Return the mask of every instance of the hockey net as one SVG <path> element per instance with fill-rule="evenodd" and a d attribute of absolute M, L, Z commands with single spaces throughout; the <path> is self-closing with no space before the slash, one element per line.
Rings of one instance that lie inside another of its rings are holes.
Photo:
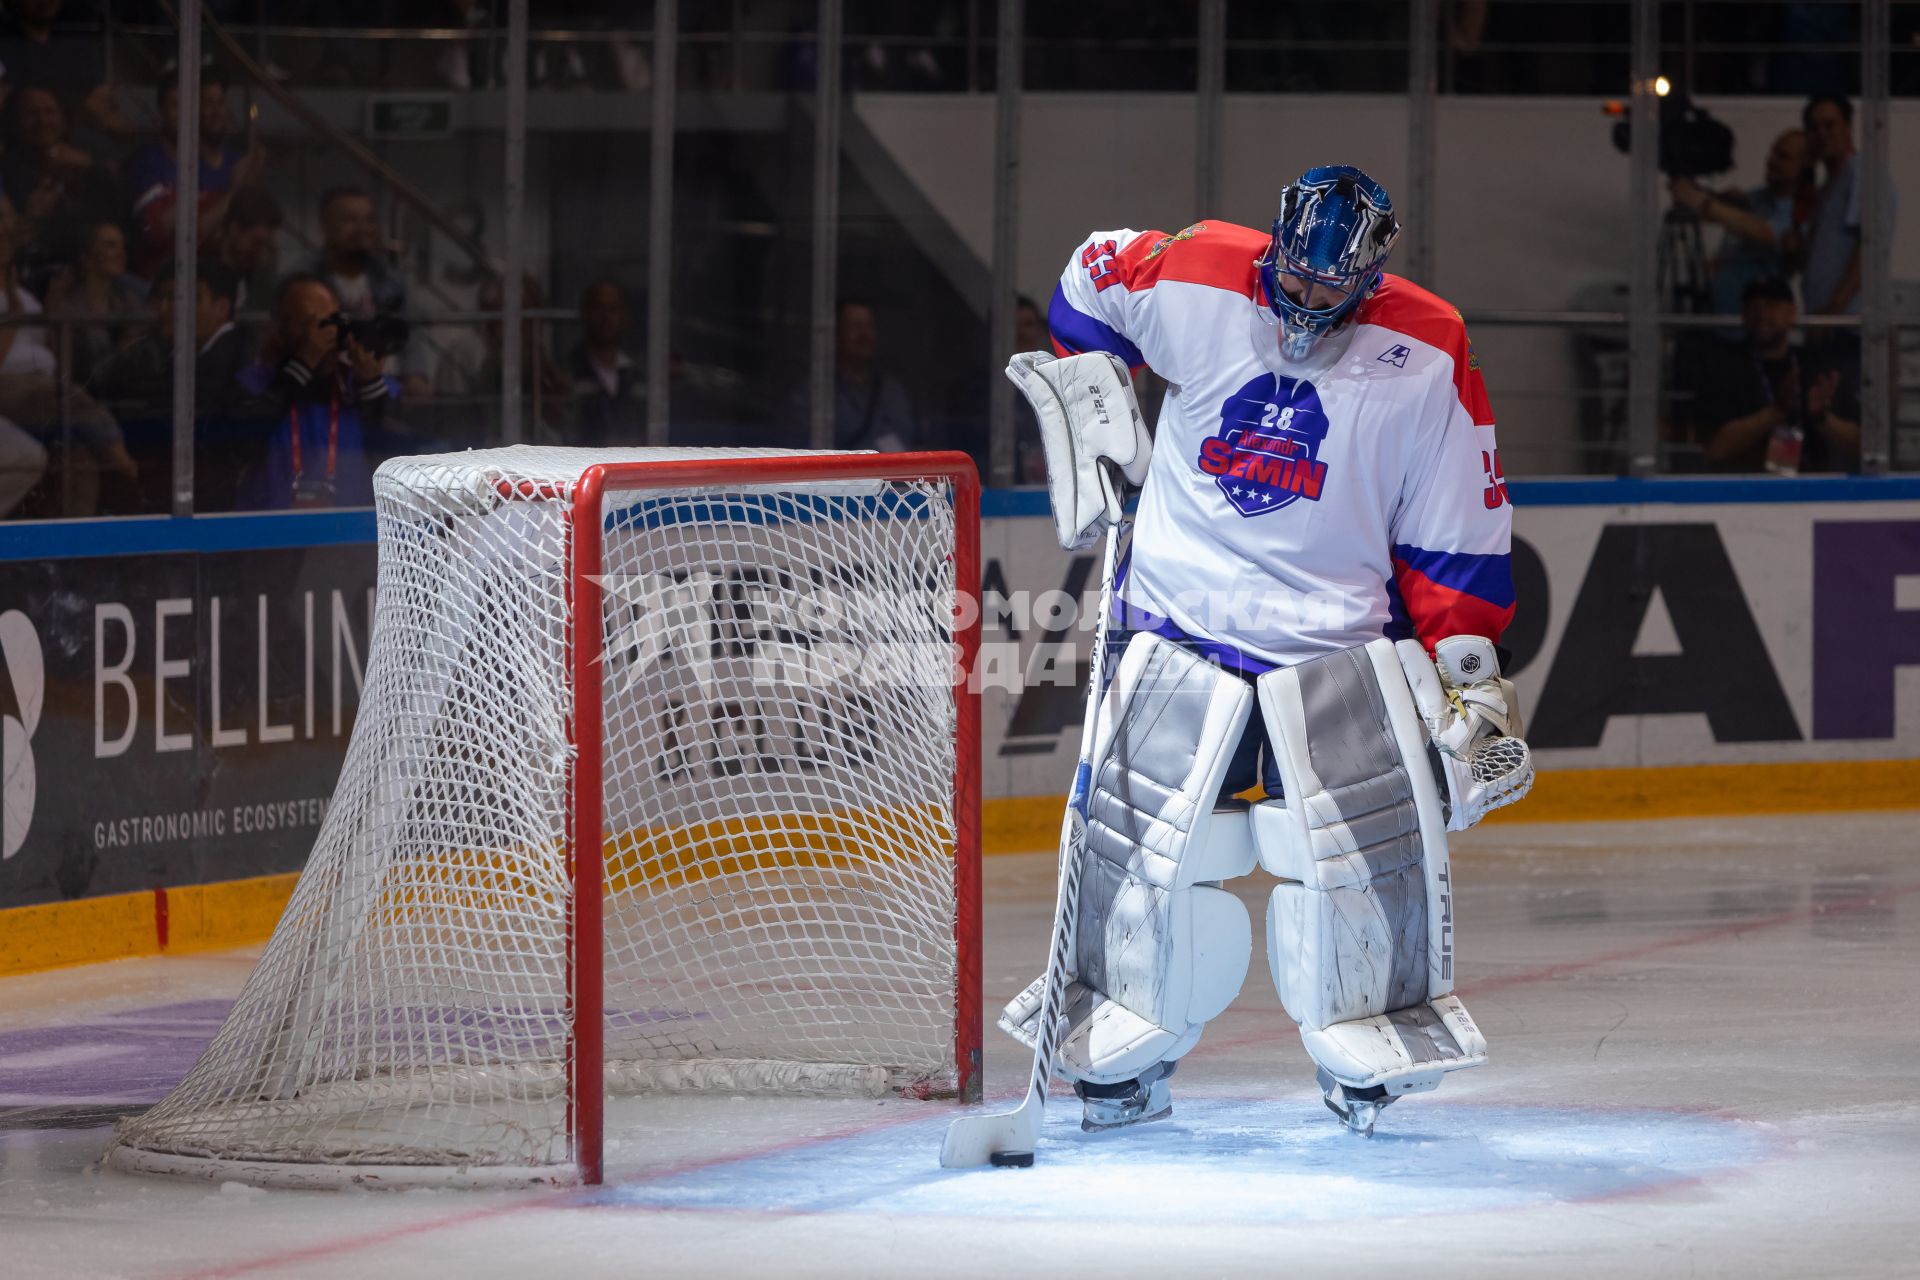
<path fill-rule="evenodd" d="M 289 906 L 222 1028 L 184 1082 L 116 1136 L 110 1160 L 121 1168 L 286 1183 L 599 1180 L 603 1093 L 666 1089 L 978 1096 L 978 707 L 962 679 L 977 644 L 977 483 L 963 455 L 749 454 L 716 450 L 590 451 L 518 447 L 388 462 L 376 475 L 379 561 L 375 633 L 356 725 L 332 803 Z"/>

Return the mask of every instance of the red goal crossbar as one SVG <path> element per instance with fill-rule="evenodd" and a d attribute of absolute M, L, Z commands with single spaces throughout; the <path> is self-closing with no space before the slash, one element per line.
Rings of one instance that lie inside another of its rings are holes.
<path fill-rule="evenodd" d="M 583 1183 L 602 1182 L 604 1146 L 604 768 L 602 588 L 606 493 L 709 486 L 753 487 L 832 480 L 943 480 L 952 486 L 955 506 L 955 659 L 954 882 L 956 909 L 953 931 L 958 960 L 953 1047 L 960 1101 L 979 1100 L 982 1034 L 980 867 L 981 748 L 979 690 L 973 677 L 980 639 L 979 479 L 970 457 L 957 451 L 896 454 L 798 454 L 595 464 L 579 478 L 569 511 L 571 556 L 568 574 L 572 696 L 568 736 L 574 749 L 567 838 L 573 894 L 567 941 L 568 1009 L 568 1141 Z"/>

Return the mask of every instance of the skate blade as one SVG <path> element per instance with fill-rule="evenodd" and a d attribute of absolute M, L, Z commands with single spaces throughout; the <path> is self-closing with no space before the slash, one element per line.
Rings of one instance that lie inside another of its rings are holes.
<path fill-rule="evenodd" d="M 1374 1126 L 1382 1106 L 1366 1103 L 1356 1104 L 1344 1109 L 1329 1098 L 1322 1098 L 1325 1105 L 1341 1122 L 1344 1129 L 1361 1137 L 1371 1139 L 1374 1135 Z"/>
<path fill-rule="evenodd" d="M 1138 1118 L 1109 1124 L 1097 1125 L 1090 1122 L 1083 1116 L 1081 1126 L 1083 1132 L 1096 1134 L 1113 1132 L 1170 1118 L 1174 1109 L 1169 1105 L 1158 1112 Z"/>

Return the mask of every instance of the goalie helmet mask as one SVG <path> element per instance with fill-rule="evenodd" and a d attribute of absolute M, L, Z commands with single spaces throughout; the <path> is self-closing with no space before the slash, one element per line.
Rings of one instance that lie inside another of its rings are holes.
<path fill-rule="evenodd" d="M 1288 359 L 1303 359 L 1317 341 L 1338 327 L 1378 283 L 1385 262 L 1401 229 L 1385 189 L 1359 169 L 1348 165 L 1311 168 L 1283 191 L 1280 215 L 1274 222 L 1271 243 L 1257 265 L 1269 306 L 1280 322 L 1280 345 Z M 1299 297 L 1288 295 L 1286 281 L 1292 280 Z"/>

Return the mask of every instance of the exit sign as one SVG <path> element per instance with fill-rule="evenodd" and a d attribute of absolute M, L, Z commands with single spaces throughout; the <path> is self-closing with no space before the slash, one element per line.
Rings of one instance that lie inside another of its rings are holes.
<path fill-rule="evenodd" d="M 453 134 L 453 104 L 451 94 L 409 94 L 405 95 L 382 95 L 369 98 L 367 109 L 367 133 L 374 138 L 397 139 L 444 138 Z"/>

